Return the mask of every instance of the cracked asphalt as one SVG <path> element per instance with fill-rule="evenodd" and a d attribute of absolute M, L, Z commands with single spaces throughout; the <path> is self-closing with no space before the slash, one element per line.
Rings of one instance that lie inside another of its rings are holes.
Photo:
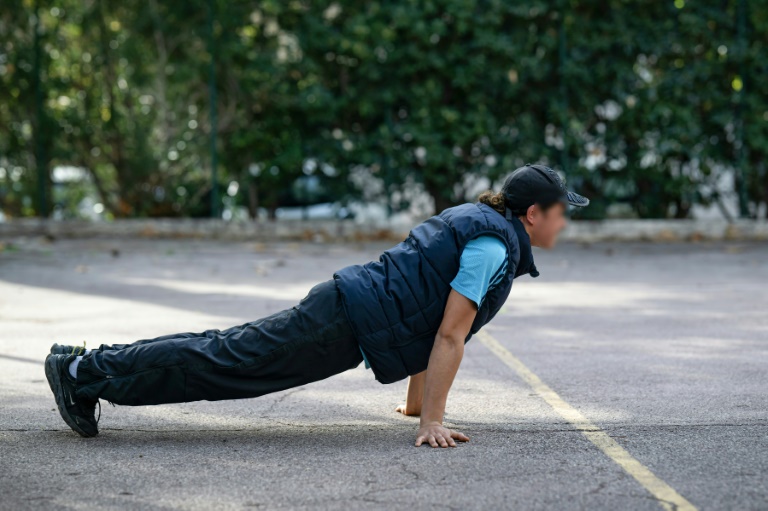
<path fill-rule="evenodd" d="M 51 343 L 121 343 L 174 332 L 229 327 L 294 305 L 313 284 L 328 278 L 339 267 L 376 258 L 385 245 L 215 243 L 206 241 L 97 240 L 48 242 L 36 239 L 4 240 L 0 256 L 0 510 L 63 509 L 167 510 L 184 509 L 662 509 L 661 503 L 561 417 L 519 377 L 480 342 L 471 341 L 448 403 L 446 422 L 472 437 L 470 443 L 446 450 L 412 447 L 417 421 L 392 411 L 404 398 L 405 382 L 383 386 L 361 367 L 324 381 L 256 399 L 143 407 L 112 407 L 104 402 L 98 438 L 81 439 L 60 420 L 44 376 L 42 361 Z M 554 251 L 534 253 L 542 277 L 517 279 L 508 303 L 487 331 L 566 401 L 618 442 L 630 454 L 699 509 L 768 509 L 768 244 L 700 243 L 563 245 Z"/>

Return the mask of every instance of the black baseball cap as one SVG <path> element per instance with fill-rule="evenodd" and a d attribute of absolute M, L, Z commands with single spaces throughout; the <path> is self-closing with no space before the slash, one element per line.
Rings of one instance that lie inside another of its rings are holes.
<path fill-rule="evenodd" d="M 590 201 L 585 197 L 567 190 L 563 181 L 557 173 L 549 167 L 539 164 L 527 164 L 513 172 L 505 180 L 502 189 L 506 205 L 514 215 L 524 215 L 530 206 L 536 204 L 548 204 L 559 202 L 579 207 L 587 206 Z"/>

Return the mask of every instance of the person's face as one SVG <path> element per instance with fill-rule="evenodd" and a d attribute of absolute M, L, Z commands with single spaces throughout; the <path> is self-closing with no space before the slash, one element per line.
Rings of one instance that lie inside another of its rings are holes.
<path fill-rule="evenodd" d="M 543 210 L 537 205 L 530 206 L 526 218 L 530 226 L 529 235 L 531 239 L 531 244 L 540 248 L 549 249 L 555 246 L 559 234 L 566 225 L 566 216 L 565 218 L 566 205 L 559 203 Z"/>

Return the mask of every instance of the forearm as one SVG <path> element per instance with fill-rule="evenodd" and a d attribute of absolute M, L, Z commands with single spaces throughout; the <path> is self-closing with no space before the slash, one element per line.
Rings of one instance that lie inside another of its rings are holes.
<path fill-rule="evenodd" d="M 425 386 L 423 394 L 423 403 L 420 422 L 422 426 L 427 424 L 434 423 L 442 424 L 448 394 L 463 357 L 464 349 L 463 339 L 450 338 L 438 334 L 431 352 L 425 379 Z"/>

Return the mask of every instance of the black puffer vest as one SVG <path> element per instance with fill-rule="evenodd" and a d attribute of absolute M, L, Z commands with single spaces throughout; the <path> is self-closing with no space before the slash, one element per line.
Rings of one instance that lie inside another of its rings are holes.
<path fill-rule="evenodd" d="M 508 297 L 514 278 L 527 273 L 538 276 L 532 257 L 529 238 L 521 222 L 515 217 L 508 219 L 487 205 L 478 203 L 449 208 L 415 227 L 404 241 L 384 252 L 378 261 L 343 268 L 334 274 L 349 321 L 378 381 L 382 383 L 391 383 L 425 370 L 436 334 L 442 320 L 452 281 L 459 271 L 460 257 L 467 242 L 474 238 L 485 235 L 497 236 L 506 246 L 509 259 L 506 272 L 500 284 L 489 291 L 482 303 L 465 342 L 494 317 Z"/>

